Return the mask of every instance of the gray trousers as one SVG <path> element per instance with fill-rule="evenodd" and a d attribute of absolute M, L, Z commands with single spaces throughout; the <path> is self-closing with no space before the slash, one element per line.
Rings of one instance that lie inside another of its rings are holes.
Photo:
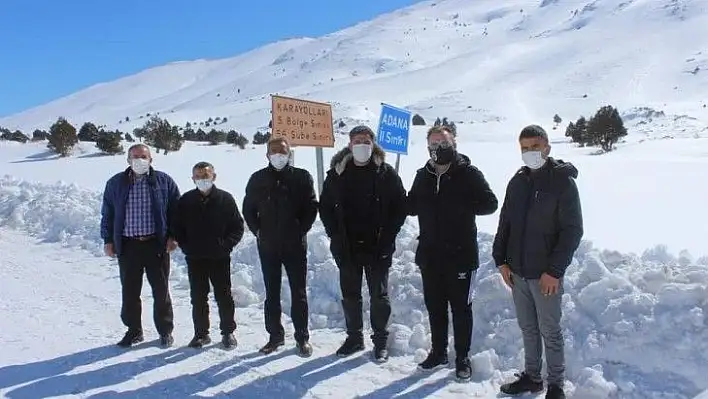
<path fill-rule="evenodd" d="M 542 359 L 542 350 L 545 346 L 545 351 L 548 376 L 547 380 L 549 384 L 563 384 L 565 370 L 564 347 L 564 339 L 560 325 L 562 313 L 561 309 L 563 289 L 563 279 L 560 280 L 559 289 L 556 294 L 549 296 L 542 295 L 540 287 L 540 279 L 528 280 L 512 273 L 513 288 L 512 293 L 516 311 L 517 319 L 523 337 L 525 357 L 525 371 L 534 381 L 541 381 Z"/>

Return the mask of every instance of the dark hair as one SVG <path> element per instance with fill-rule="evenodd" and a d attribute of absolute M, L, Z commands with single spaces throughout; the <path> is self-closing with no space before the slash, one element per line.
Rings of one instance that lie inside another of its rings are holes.
<path fill-rule="evenodd" d="M 449 133 L 454 139 L 456 136 L 456 134 L 452 128 L 448 126 L 444 125 L 437 125 L 439 126 L 434 126 L 428 130 L 426 138 L 427 139 L 433 134 L 440 134 Z"/>
<path fill-rule="evenodd" d="M 522 129 L 519 136 L 519 140 L 523 139 L 534 138 L 541 138 L 548 142 L 548 136 L 545 130 L 541 126 L 533 124 L 527 126 Z"/>
<path fill-rule="evenodd" d="M 290 147 L 290 143 L 286 136 L 270 136 L 272 137 L 268 140 L 267 145 L 267 146 L 269 150 L 271 144 L 274 143 L 281 143 L 287 145 L 289 149 Z"/>
<path fill-rule="evenodd" d="M 133 150 L 140 148 L 144 148 L 150 151 L 150 147 L 143 143 L 137 143 L 132 145 L 131 145 L 128 150 L 128 154 L 130 155 Z"/>
<path fill-rule="evenodd" d="M 205 161 L 201 161 L 194 165 L 193 170 L 204 169 L 211 168 L 213 171 L 214 167 L 211 163 Z"/>
<path fill-rule="evenodd" d="M 368 134 L 373 141 L 375 139 L 375 135 L 373 131 L 367 126 L 363 125 L 359 125 L 350 130 L 349 135 L 350 139 L 351 138 L 356 135 L 363 134 Z"/>

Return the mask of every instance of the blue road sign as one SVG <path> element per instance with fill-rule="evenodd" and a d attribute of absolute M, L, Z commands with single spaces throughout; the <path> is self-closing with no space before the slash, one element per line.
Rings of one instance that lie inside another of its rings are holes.
<path fill-rule="evenodd" d="M 407 155 L 409 136 L 411 112 L 382 103 L 382 107 L 377 136 L 377 142 L 384 150 L 388 152 Z"/>

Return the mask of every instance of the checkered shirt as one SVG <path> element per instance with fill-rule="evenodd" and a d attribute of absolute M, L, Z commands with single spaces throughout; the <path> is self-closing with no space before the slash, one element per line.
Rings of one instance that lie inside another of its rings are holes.
<path fill-rule="evenodd" d="M 136 178 L 130 187 L 125 211 L 124 236 L 131 237 L 151 235 L 155 233 L 155 223 L 152 206 L 152 201 L 150 193 L 150 188 L 147 176 L 142 176 Z"/>

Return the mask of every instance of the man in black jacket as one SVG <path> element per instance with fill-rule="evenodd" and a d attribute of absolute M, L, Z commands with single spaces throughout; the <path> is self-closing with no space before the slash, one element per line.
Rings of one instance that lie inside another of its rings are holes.
<path fill-rule="evenodd" d="M 373 332 L 374 360 L 381 362 L 388 360 L 387 342 L 388 336 L 387 326 L 391 311 L 388 293 L 388 278 L 395 246 L 395 239 L 406 218 L 405 201 L 406 193 L 400 178 L 389 164 L 385 162 L 385 153 L 375 142 L 373 130 L 365 126 L 358 126 L 350 131 L 350 142 L 348 147 L 338 152 L 331 160 L 331 167 L 324 182 L 320 202 L 320 218 L 331 241 L 330 248 L 340 272 L 340 284 L 343 298 L 342 302 L 347 329 L 347 339 L 337 351 L 338 356 L 344 357 L 364 349 L 362 310 L 362 274 L 365 273 L 371 301 L 370 315 Z"/>
<path fill-rule="evenodd" d="M 317 204 L 312 175 L 306 170 L 289 165 L 290 155 L 290 145 L 286 139 L 279 137 L 270 139 L 267 146 L 268 166 L 254 173 L 247 184 L 243 207 L 245 220 L 250 230 L 258 238 L 258 247 L 266 293 L 264 308 L 266 329 L 269 334 L 269 340 L 260 351 L 265 354 L 271 353 L 284 344 L 284 329 L 281 322 L 281 300 L 280 296 L 283 265 L 287 275 L 291 293 L 291 316 L 295 330 L 294 336 L 299 354 L 308 358 L 312 353 L 312 348 L 309 342 L 307 288 L 307 234 L 311 228 L 317 215 Z"/>
<path fill-rule="evenodd" d="M 216 176 L 213 164 L 201 162 L 193 166 L 193 180 L 197 188 L 187 192 L 179 199 L 176 226 L 176 235 L 177 241 L 186 258 L 192 307 L 192 312 L 195 334 L 188 346 L 198 348 L 210 343 L 209 328 L 209 312 L 208 297 L 211 282 L 218 307 L 223 346 L 228 349 L 234 347 L 237 343 L 233 333 L 236 329 L 235 314 L 235 306 L 231 290 L 230 255 L 233 249 L 241 240 L 244 232 L 244 223 L 233 196 L 229 193 L 216 187 L 214 183 Z"/>
<path fill-rule="evenodd" d="M 525 355 L 525 369 L 516 381 L 502 385 L 500 392 L 513 395 L 544 390 L 541 376 L 542 358 L 542 339 L 545 347 L 549 386 L 546 395 L 548 399 L 565 398 L 563 387 L 565 367 L 564 352 L 564 338 L 561 330 L 563 278 L 583 235 L 583 220 L 578 190 L 575 181 L 579 171 L 571 164 L 549 157 L 550 147 L 545 130 L 535 124 L 522 129 L 519 139 L 524 165 L 512 178 L 508 184 L 493 248 L 493 256 L 505 282 L 511 288 L 518 322 L 523 335 Z"/>
<path fill-rule="evenodd" d="M 424 370 L 429 370 L 448 363 L 447 349 L 448 339 L 448 303 L 452 311 L 456 358 L 456 374 L 459 379 L 467 380 L 471 379 L 471 365 L 468 355 L 470 348 L 473 323 L 471 296 L 479 263 L 476 216 L 493 214 L 497 209 L 498 201 L 481 172 L 471 164 L 468 157 L 456 151 L 455 134 L 446 125 L 430 128 L 427 135 L 428 147 L 431 158 L 417 173 L 409 194 L 408 203 L 409 215 L 418 216 L 420 232 L 419 243 L 416 253 L 416 262 L 420 268 L 423 281 L 424 297 L 429 316 L 432 339 L 432 348 L 428 356 L 418 367 Z"/>

